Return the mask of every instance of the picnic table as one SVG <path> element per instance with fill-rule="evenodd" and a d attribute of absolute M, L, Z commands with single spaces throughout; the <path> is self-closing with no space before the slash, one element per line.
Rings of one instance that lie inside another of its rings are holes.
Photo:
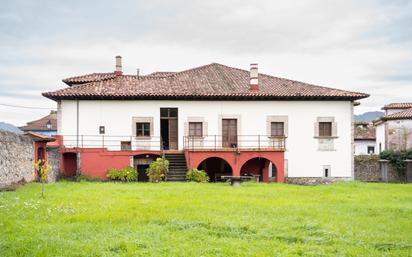
<path fill-rule="evenodd" d="M 252 176 L 221 176 L 222 181 L 223 180 L 230 181 L 231 185 L 234 186 L 240 186 L 241 182 L 247 180 L 249 181 L 254 180 L 259 181 L 259 175 L 256 175 Z"/>

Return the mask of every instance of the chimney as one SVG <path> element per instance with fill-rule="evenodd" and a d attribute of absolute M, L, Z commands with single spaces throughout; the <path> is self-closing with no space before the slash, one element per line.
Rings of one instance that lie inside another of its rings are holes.
<path fill-rule="evenodd" d="M 122 60 L 121 62 L 122 57 L 120 56 L 116 56 L 116 66 L 115 73 L 117 76 L 121 76 L 123 74 L 122 71 Z"/>
<path fill-rule="evenodd" d="M 250 65 L 250 91 L 259 91 L 258 76 L 258 65 L 257 63 L 253 63 L 251 64 Z"/>

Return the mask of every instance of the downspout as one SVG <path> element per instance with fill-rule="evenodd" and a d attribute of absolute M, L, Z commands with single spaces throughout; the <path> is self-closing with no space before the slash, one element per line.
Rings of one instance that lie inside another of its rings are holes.
<path fill-rule="evenodd" d="M 351 176 L 353 181 L 355 178 L 355 165 L 354 160 L 355 146 L 354 139 L 355 127 L 354 110 L 354 101 L 351 101 Z"/>
<path fill-rule="evenodd" d="M 77 148 L 76 155 L 76 174 L 77 176 L 80 175 L 80 159 L 79 142 L 79 101 L 80 100 L 76 99 L 76 150 Z"/>

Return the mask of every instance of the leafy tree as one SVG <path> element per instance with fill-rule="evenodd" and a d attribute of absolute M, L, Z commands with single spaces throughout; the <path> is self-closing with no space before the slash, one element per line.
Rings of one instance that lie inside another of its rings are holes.
<path fill-rule="evenodd" d="M 48 164 L 48 162 L 41 159 L 40 159 L 36 162 L 33 161 L 32 163 L 36 171 L 35 176 L 37 181 L 38 179 L 42 184 L 42 186 L 41 197 L 44 198 L 44 185 L 46 181 L 47 183 L 49 171 L 52 169 L 52 166 Z"/>

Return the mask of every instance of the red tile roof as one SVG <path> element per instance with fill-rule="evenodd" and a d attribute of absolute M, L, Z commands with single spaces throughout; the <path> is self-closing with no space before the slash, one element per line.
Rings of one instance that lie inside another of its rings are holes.
<path fill-rule="evenodd" d="M 412 119 L 412 108 L 411 108 L 398 112 L 385 116 L 380 119 L 384 120 L 390 120 L 407 119 Z"/>
<path fill-rule="evenodd" d="M 284 100 L 288 99 L 297 100 L 354 100 L 364 98 L 370 96 L 367 94 L 348 91 L 313 85 L 297 81 L 272 76 L 264 74 L 259 74 L 259 91 L 249 91 L 250 75 L 249 71 L 239 69 L 215 63 L 210 64 L 180 72 L 164 74 L 153 73 L 145 76 L 127 75 L 122 75 L 110 77 L 105 77 L 101 80 L 88 82 L 84 84 L 80 84 L 52 92 L 43 93 L 44 96 L 54 100 L 65 99 L 197 99 L 220 100 Z M 95 76 L 87 75 L 89 80 L 102 78 L 101 76 L 93 75 Z M 69 78 L 72 79 L 76 78 L 81 81 L 86 81 L 84 76 Z"/>
<path fill-rule="evenodd" d="M 56 111 L 52 111 L 50 114 L 40 119 L 29 122 L 24 126 L 19 128 L 22 130 L 25 131 L 44 131 L 57 130 L 57 115 Z M 47 128 L 47 124 L 50 120 L 51 124 L 51 128 Z"/>
<path fill-rule="evenodd" d="M 62 81 L 70 86 L 74 85 L 81 84 L 98 81 L 109 79 L 116 77 L 116 75 L 113 71 L 112 73 L 95 73 L 78 76 L 72 77 L 67 78 L 62 80 Z"/>
<path fill-rule="evenodd" d="M 375 127 L 371 126 L 367 126 L 366 128 L 362 127 L 356 127 L 355 130 L 355 134 L 354 136 L 355 140 L 376 140 L 376 131 Z"/>
<path fill-rule="evenodd" d="M 390 104 L 386 105 L 381 109 L 405 109 L 412 108 L 412 103 L 392 103 Z"/>

